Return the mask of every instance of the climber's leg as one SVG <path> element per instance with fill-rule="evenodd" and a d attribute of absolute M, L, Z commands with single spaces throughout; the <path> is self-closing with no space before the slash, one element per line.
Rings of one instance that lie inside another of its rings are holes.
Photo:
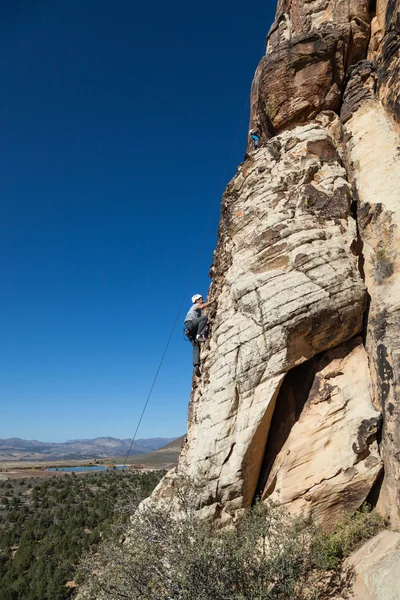
<path fill-rule="evenodd" d="M 193 330 L 195 330 L 196 337 L 199 336 L 202 338 L 204 337 L 205 339 L 207 332 L 208 319 L 206 316 L 202 316 L 192 321 L 193 326 Z"/>
<path fill-rule="evenodd" d="M 195 367 L 199 367 L 200 363 L 200 346 L 198 342 L 197 341 L 193 341 L 192 343 L 193 347 L 193 366 Z"/>

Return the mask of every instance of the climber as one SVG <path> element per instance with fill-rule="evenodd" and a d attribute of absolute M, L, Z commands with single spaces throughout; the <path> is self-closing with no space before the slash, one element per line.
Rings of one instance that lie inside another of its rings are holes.
<path fill-rule="evenodd" d="M 192 295 L 192 305 L 185 318 L 184 325 L 184 332 L 186 336 L 192 344 L 193 348 L 193 364 L 196 376 L 200 376 L 200 348 L 199 344 L 206 341 L 207 337 L 207 330 L 208 320 L 207 316 L 202 316 L 202 310 L 215 301 L 214 297 L 207 302 L 204 302 L 202 295 L 198 294 Z"/>
<path fill-rule="evenodd" d="M 260 139 L 258 131 L 253 129 L 250 129 L 249 134 L 251 137 L 253 141 L 254 148 L 256 151 L 259 145 Z"/>

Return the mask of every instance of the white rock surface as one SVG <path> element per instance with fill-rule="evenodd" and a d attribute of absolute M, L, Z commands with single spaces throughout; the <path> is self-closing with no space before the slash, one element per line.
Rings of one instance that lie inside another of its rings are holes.
<path fill-rule="evenodd" d="M 256 488 L 271 420 L 281 383 L 289 369 L 306 361 L 318 353 L 339 344 L 360 332 L 365 299 L 364 288 L 351 247 L 356 237 L 355 221 L 350 215 L 350 189 L 333 139 L 322 125 L 313 123 L 279 135 L 244 163 L 229 186 L 223 200 L 220 235 L 213 271 L 214 276 L 211 293 L 218 296 L 217 308 L 212 315 L 212 336 L 202 355 L 202 378 L 192 395 L 189 412 L 188 439 L 177 470 L 203 483 L 203 494 L 199 496 L 199 503 L 208 516 L 224 518 L 223 511 L 230 514 L 252 503 Z"/>

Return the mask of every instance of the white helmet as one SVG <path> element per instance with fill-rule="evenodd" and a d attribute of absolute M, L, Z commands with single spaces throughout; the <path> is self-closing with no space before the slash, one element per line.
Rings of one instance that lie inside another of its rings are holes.
<path fill-rule="evenodd" d="M 197 302 L 196 301 L 203 297 L 203 296 L 199 294 L 194 294 L 196 295 L 193 295 L 191 299 L 193 304 Z"/>
<path fill-rule="evenodd" d="M 251 133 L 249 134 L 253 133 L 254 129 L 250 129 L 249 133 Z"/>

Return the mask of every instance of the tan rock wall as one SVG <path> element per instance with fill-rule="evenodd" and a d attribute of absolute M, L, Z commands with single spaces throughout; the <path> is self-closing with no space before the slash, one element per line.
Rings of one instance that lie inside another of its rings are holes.
<path fill-rule="evenodd" d="M 361 332 L 365 298 L 363 285 L 352 249 L 356 235 L 355 221 L 350 214 L 350 188 L 333 139 L 322 125 L 315 123 L 293 129 L 278 136 L 243 164 L 224 195 L 220 234 L 213 270 L 214 276 L 212 293 L 219 297 L 213 318 L 211 338 L 202 355 L 202 379 L 192 394 L 187 444 L 178 469 L 203 482 L 204 492 L 199 501 L 210 515 L 221 516 L 221 511 L 231 514 L 252 502 L 257 485 L 270 424 L 281 383 L 287 371 L 325 350 L 335 346 Z"/>
<path fill-rule="evenodd" d="M 377 70 L 377 87 L 379 97 L 385 107 L 388 114 L 391 118 L 396 128 L 398 133 L 400 133 L 400 0 L 386 0 L 385 25 L 381 42 L 379 46 L 379 50 L 375 57 Z"/>
<path fill-rule="evenodd" d="M 400 193 L 400 138 L 390 117 L 378 99 L 369 93 L 363 95 L 361 90 L 357 95 L 357 87 L 371 89 L 370 80 L 362 80 L 354 71 L 353 96 L 363 97 L 362 101 L 354 106 L 354 112 L 347 110 L 345 97 L 344 111 L 347 116 L 345 127 L 349 168 L 358 200 L 358 219 L 363 248 L 365 279 L 370 299 L 367 335 L 367 349 L 371 364 L 375 405 L 382 408 L 384 419 L 382 450 L 385 463 L 385 478 L 380 506 L 391 516 L 394 525 L 400 525 L 400 463 L 398 459 L 400 450 L 400 399 L 398 390 L 400 369 L 400 327 L 399 323 L 400 309 Z"/>
<path fill-rule="evenodd" d="M 339 113 L 346 70 L 349 66 L 366 57 L 370 34 L 370 23 L 372 16 L 369 11 L 369 0 L 315 0 L 311 3 L 305 0 L 279 1 L 275 20 L 268 37 L 267 52 L 258 66 L 253 83 L 251 95 L 251 126 L 258 129 L 263 141 L 286 128 L 308 121 L 316 116 L 321 110 L 332 110 Z"/>
<path fill-rule="evenodd" d="M 307 401 L 298 421 L 293 427 L 285 444 L 274 462 L 265 487 L 263 497 L 271 500 L 275 503 L 288 505 L 292 513 L 305 515 L 312 514 L 326 526 L 333 525 L 343 513 L 355 511 L 365 500 L 382 468 L 376 438 L 380 423 L 380 412 L 374 409 L 370 396 L 368 360 L 361 338 L 356 338 L 320 355 L 316 361 L 316 373 Z"/>
<path fill-rule="evenodd" d="M 379 52 L 383 37 L 384 37 L 386 27 L 385 25 L 388 0 L 377 0 L 376 5 L 376 13 L 371 22 L 371 32 L 369 45 L 368 52 L 368 59 L 372 61 L 376 57 L 378 52 Z"/>
<path fill-rule="evenodd" d="M 194 382 L 189 409 L 188 436 L 177 470 L 202 484 L 197 503 L 203 514 L 223 521 L 250 504 L 259 491 L 299 512 L 312 510 L 327 526 L 346 509 L 355 510 L 369 493 L 382 467 L 377 441 L 381 434 L 385 476 L 378 505 L 400 526 L 400 400 L 398 396 L 400 364 L 399 297 L 400 139 L 399 87 L 400 83 L 399 16 L 400 0 L 377 0 L 376 7 L 368 0 L 279 0 L 275 21 L 268 36 L 267 52 L 256 71 L 251 93 L 251 124 L 261 134 L 261 149 L 249 152 L 223 197 L 218 243 L 213 262 L 211 293 L 219 299 L 210 311 L 211 337 L 202 350 L 202 378 Z M 168 497 L 177 475 L 172 473 L 157 489 L 155 497 Z M 378 432 L 380 410 L 383 414 L 383 430 Z M 363 332 L 363 346 L 353 338 Z M 304 383 L 297 385 L 298 374 L 304 374 Z M 365 283 L 370 303 L 366 304 Z"/>

